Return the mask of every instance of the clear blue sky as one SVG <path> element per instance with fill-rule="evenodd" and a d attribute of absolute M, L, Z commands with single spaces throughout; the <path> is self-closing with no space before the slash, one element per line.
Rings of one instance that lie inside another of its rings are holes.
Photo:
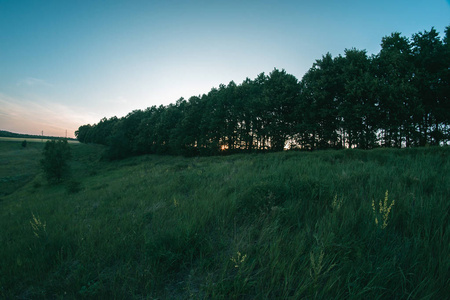
<path fill-rule="evenodd" d="M 329 51 L 334 56 L 342 54 L 346 48 L 366 49 L 369 54 L 378 53 L 382 37 L 396 31 L 407 37 L 434 26 L 442 37 L 446 26 L 450 25 L 450 2 L 445 0 L 333 1 L 280 1 L 220 1 L 216 0 L 154 1 L 77 1 L 42 1 L 0 0 L 0 130 L 24 133 L 64 136 L 67 129 L 69 137 L 81 125 L 98 122 L 102 117 L 123 116 L 135 109 L 144 109 L 150 106 L 173 103 L 178 99 L 209 92 L 211 88 L 234 81 L 239 84 L 247 77 L 253 79 L 261 72 L 270 73 L 273 68 L 283 69 L 300 79 L 316 60 Z"/>

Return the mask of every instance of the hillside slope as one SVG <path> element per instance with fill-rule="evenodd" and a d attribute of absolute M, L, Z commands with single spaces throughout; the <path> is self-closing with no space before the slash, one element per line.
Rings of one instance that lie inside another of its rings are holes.
<path fill-rule="evenodd" d="M 192 158 L 161 156 L 142 156 L 114 162 L 100 162 L 102 148 L 77 143 L 71 146 L 73 151 L 72 180 L 62 185 L 47 185 L 37 170 L 34 179 L 13 193 L 0 198 L 0 244 L 0 295 L 4 298 L 96 298 L 139 299 L 164 298 L 179 299 L 302 298 L 337 299 L 354 298 L 443 298 L 448 295 L 449 277 L 450 226 L 448 218 L 450 187 L 450 148 L 442 148 L 358 151 L 288 152 L 269 154 Z"/>

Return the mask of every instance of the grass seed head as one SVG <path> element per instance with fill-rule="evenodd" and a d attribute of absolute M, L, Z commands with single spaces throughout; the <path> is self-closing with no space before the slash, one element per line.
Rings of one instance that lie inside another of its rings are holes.
<path fill-rule="evenodd" d="M 372 202 L 372 209 L 374 216 L 375 224 L 376 226 L 382 228 L 380 229 L 384 229 L 387 227 L 388 223 L 389 215 L 395 203 L 395 200 L 392 201 L 390 205 L 388 205 L 388 190 L 386 190 L 384 201 L 380 200 L 378 204 L 378 213 L 375 205 L 375 201 L 373 199 Z M 381 225 L 379 221 L 378 218 L 383 221 Z"/>

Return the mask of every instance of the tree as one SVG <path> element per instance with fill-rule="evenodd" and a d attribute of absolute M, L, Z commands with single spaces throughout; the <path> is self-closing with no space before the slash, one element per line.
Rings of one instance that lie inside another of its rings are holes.
<path fill-rule="evenodd" d="M 44 171 L 46 177 L 49 182 L 59 182 L 68 174 L 69 170 L 68 160 L 71 158 L 71 154 L 70 147 L 66 139 L 62 140 L 57 140 L 47 141 L 44 148 L 43 153 L 43 159 L 41 160 L 41 164 Z"/>
<path fill-rule="evenodd" d="M 299 131 L 298 139 L 303 149 L 314 149 L 339 148 L 338 137 L 339 124 L 338 119 L 338 105 L 339 95 L 343 94 L 342 72 L 338 69 L 330 53 L 328 53 L 320 59 L 316 61 L 313 66 L 304 76 L 301 82 L 300 102 L 298 106 L 298 123 L 297 127 Z"/>
<path fill-rule="evenodd" d="M 381 49 L 380 53 L 374 58 L 375 72 L 377 80 L 377 93 L 379 100 L 381 139 L 382 145 L 389 147 L 401 147 L 403 143 L 408 147 L 411 143 L 411 139 L 414 134 L 414 127 L 411 120 L 411 116 L 415 115 L 420 109 L 420 105 L 417 101 L 417 91 L 412 82 L 414 75 L 414 68 L 412 51 L 410 41 L 405 37 L 403 37 L 397 32 L 382 38 Z"/>
<path fill-rule="evenodd" d="M 445 30 L 445 35 L 443 39 L 443 52 L 442 50 L 443 63 L 442 67 L 440 71 L 441 75 L 440 76 L 441 79 L 438 93 L 440 98 L 439 103 L 439 113 L 438 117 L 441 121 L 441 130 L 443 134 L 442 141 L 444 145 L 450 143 L 450 26 L 447 26 Z"/>
<path fill-rule="evenodd" d="M 393 147 L 448 144 L 450 136 L 450 25 L 441 41 L 434 27 L 430 32 L 418 33 L 409 39 L 396 32 L 383 38 L 380 54 L 368 56 L 366 50 L 346 49 L 344 54 L 333 58 L 329 52 L 316 61 L 300 82 L 293 76 L 275 68 L 269 75 L 259 74 L 254 80 L 246 79 L 238 86 L 233 80 L 227 85 L 222 84 L 201 96 L 193 96 L 187 101 L 181 98 L 174 104 L 133 111 L 125 117 L 102 118 L 97 124 L 81 126 L 75 133 L 80 142 L 108 145 L 111 157 L 122 158 L 127 156 L 151 153 L 178 155 L 213 155 L 246 151 L 279 151 L 299 145 L 302 149 L 320 149 L 354 147 L 369 149 L 380 146 Z"/>
<path fill-rule="evenodd" d="M 89 124 L 80 126 L 76 132 L 75 130 L 75 135 L 80 142 L 82 143 L 86 143 L 91 142 L 89 139 L 89 133 L 92 129 L 92 126 Z"/>
<path fill-rule="evenodd" d="M 293 75 L 287 74 L 285 70 L 273 69 L 264 85 L 263 99 L 264 101 L 262 104 L 265 109 L 263 116 L 267 123 L 267 129 L 271 145 L 270 144 L 271 150 L 278 151 L 282 151 L 284 148 L 287 140 L 293 137 L 295 111 L 295 107 L 297 104 L 300 87 L 299 86 L 298 81 Z"/>
<path fill-rule="evenodd" d="M 447 71 L 448 73 L 449 61 L 445 54 L 446 54 L 444 43 L 440 40 L 438 32 L 433 28 L 428 32 L 426 31 L 413 35 L 412 42 L 415 66 L 414 84 L 418 87 L 418 96 L 421 101 L 422 110 L 421 115 L 417 118 L 419 139 L 418 144 L 423 147 L 426 143 L 438 145 L 442 139 L 443 135 L 442 128 L 445 123 L 445 114 L 440 113 L 448 106 L 446 96 L 444 92 L 448 85 L 444 77 Z"/>
<path fill-rule="evenodd" d="M 345 56 L 339 60 L 342 64 L 344 85 L 345 91 L 340 100 L 339 107 L 339 114 L 342 124 L 343 132 L 346 136 L 346 142 L 349 148 L 353 146 L 363 149 L 373 148 L 376 142 L 377 120 L 377 105 L 375 96 L 376 85 L 371 70 L 371 60 L 368 58 L 365 50 L 345 49 Z"/>
<path fill-rule="evenodd" d="M 107 141 L 108 147 L 104 155 L 104 157 L 111 160 L 122 159 L 132 155 L 132 151 L 131 149 L 132 145 L 130 139 L 127 135 L 126 129 L 124 123 L 124 119 L 122 119 L 115 124 L 110 136 L 108 136 Z"/>

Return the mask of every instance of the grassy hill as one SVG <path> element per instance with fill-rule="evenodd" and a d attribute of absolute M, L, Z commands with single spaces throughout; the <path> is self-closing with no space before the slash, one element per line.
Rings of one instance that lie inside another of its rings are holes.
<path fill-rule="evenodd" d="M 44 144 L 34 143 L 32 149 L 21 149 L 20 142 L 0 142 L 0 172 L 2 179 L 27 174 L 27 180 L 19 180 L 13 188 L 10 181 L 2 181 L 2 188 L 10 189 L 0 197 L 0 297 L 7 299 L 155 299 L 262 299 L 266 298 L 321 299 L 443 299 L 448 295 L 450 283 L 450 226 L 448 214 L 450 210 L 450 148 L 351 150 L 312 152 L 289 152 L 268 154 L 189 158 L 162 156 L 142 156 L 114 162 L 100 161 L 102 147 L 72 143 L 72 179 L 61 185 L 47 185 L 39 168 L 39 154 Z M 19 163 L 20 168 L 11 168 L 11 162 Z"/>
<path fill-rule="evenodd" d="M 23 141 L 10 141 L 0 140 L 0 197 L 12 193 L 34 178 L 39 173 L 39 161 L 43 146 L 41 143 L 27 143 L 27 147 L 22 147 L 21 142 Z"/>

